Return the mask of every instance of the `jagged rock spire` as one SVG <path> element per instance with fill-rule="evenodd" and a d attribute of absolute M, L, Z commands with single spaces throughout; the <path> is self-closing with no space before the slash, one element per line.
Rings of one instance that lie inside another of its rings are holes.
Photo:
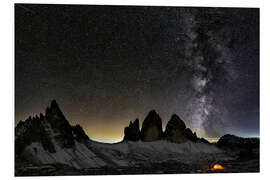
<path fill-rule="evenodd" d="M 174 114 L 169 121 L 166 126 L 166 128 L 164 134 L 164 138 L 171 141 L 176 142 L 184 142 L 188 140 L 195 142 L 198 140 L 196 133 L 192 133 L 192 131 L 188 128 L 186 128 L 186 126 L 184 122 L 178 115 Z"/>
<path fill-rule="evenodd" d="M 187 128 L 184 122 L 178 115 L 174 114 L 172 116 L 168 123 L 167 122 L 166 128 L 164 134 L 162 131 L 162 121 L 160 117 L 156 112 L 155 110 L 151 110 L 143 122 L 141 131 L 140 133 L 139 126 L 139 120 L 137 119 L 133 122 L 131 121 L 128 127 L 125 127 L 124 132 L 124 140 L 127 141 L 136 141 L 140 140 L 145 141 L 153 141 L 163 139 L 169 140 L 169 141 L 181 143 L 189 140 L 190 141 L 197 142 L 199 139 L 196 134 L 197 133 L 192 133 L 191 129 Z M 203 142 L 205 141 L 200 141 Z"/>
<path fill-rule="evenodd" d="M 163 134 L 168 135 L 171 133 L 175 130 L 177 129 L 178 130 L 182 131 L 187 128 L 186 127 L 186 126 L 183 120 L 181 120 L 179 116 L 175 114 L 173 114 L 171 118 L 167 124 L 166 126 L 165 133 Z"/>
<path fill-rule="evenodd" d="M 127 127 L 125 127 L 124 132 L 124 140 L 131 141 L 136 141 L 140 140 L 140 136 L 139 121 L 137 118 L 134 122 L 130 122 L 129 126 Z"/>
<path fill-rule="evenodd" d="M 156 112 L 155 110 L 151 110 L 143 122 L 141 132 L 141 140 L 144 141 L 151 141 L 160 140 L 162 137 L 162 121 L 160 117 Z"/>
<path fill-rule="evenodd" d="M 51 103 L 50 107 L 47 107 L 46 112 L 46 118 L 50 124 L 52 128 L 60 132 L 60 135 L 57 137 L 61 140 L 60 141 L 64 147 L 71 147 L 75 144 L 74 143 L 72 132 L 72 128 L 68 121 L 66 119 L 56 101 L 57 100 L 52 100 Z"/>
<path fill-rule="evenodd" d="M 74 147 L 75 141 L 76 140 L 80 142 L 87 141 L 89 140 L 88 136 L 86 135 L 81 126 L 77 125 L 73 127 L 69 123 L 63 114 L 59 106 L 56 101 L 57 100 L 52 100 L 50 106 L 46 108 L 45 116 L 41 113 L 39 117 L 37 115 L 33 117 L 29 116 L 27 120 L 23 122 L 22 121 L 16 126 L 15 131 L 16 140 L 15 141 L 16 150 L 16 154 L 20 154 L 23 151 L 24 147 L 34 142 L 40 142 L 46 151 L 47 150 L 52 153 L 56 151 L 55 150 L 54 146 L 51 140 L 53 137 L 58 144 L 59 145 L 64 148 L 70 148 Z M 56 133 L 50 133 L 54 131 Z M 48 131 L 46 130 L 51 129 Z"/>
<path fill-rule="evenodd" d="M 56 101 L 57 100 L 52 100 L 50 106 L 46 108 L 46 118 L 47 116 L 51 116 L 53 115 L 55 117 L 61 118 L 65 118 L 63 114 Z"/>
<path fill-rule="evenodd" d="M 178 115 L 174 114 L 168 122 L 166 126 L 166 128 L 164 134 L 164 138 L 171 141 L 176 142 L 184 142 L 188 139 L 184 136 L 184 132 L 186 128 L 186 126 L 184 122 Z"/>

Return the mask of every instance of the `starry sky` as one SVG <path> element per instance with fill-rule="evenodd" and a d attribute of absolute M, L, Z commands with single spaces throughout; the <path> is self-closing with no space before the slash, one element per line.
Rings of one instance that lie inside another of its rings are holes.
<path fill-rule="evenodd" d="M 140 119 L 140 125 L 150 110 L 155 109 L 163 119 L 163 129 L 173 113 L 178 114 L 191 129 L 197 132 L 198 136 L 209 138 L 217 138 L 229 132 L 241 136 L 259 136 L 259 9 L 253 8 L 216 8 L 121 6 L 65 5 L 15 4 L 15 124 L 20 120 L 25 120 L 28 116 L 43 113 L 52 99 L 56 99 L 63 112 L 70 123 L 82 125 L 89 137 L 93 139 L 105 142 L 116 142 L 122 140 L 124 132 L 124 127 L 136 118 Z"/>

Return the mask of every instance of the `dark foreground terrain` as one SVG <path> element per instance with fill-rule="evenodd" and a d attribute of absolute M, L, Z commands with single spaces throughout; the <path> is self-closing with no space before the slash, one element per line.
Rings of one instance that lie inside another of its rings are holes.
<path fill-rule="evenodd" d="M 165 160 L 164 162 L 160 162 L 144 164 L 143 163 L 132 166 L 105 166 L 101 168 L 85 168 L 79 169 L 69 166 L 65 164 L 61 164 L 57 163 L 53 164 L 35 165 L 27 163 L 18 162 L 15 171 L 15 176 L 48 176 L 71 175 L 113 175 L 136 174 L 170 174 L 193 173 L 236 173 L 259 172 L 259 154 L 258 149 L 251 152 L 244 151 L 226 152 L 211 154 L 204 154 L 204 157 L 200 157 L 199 155 L 195 155 L 182 158 L 184 159 L 188 158 L 191 160 L 187 163 L 181 162 L 177 159 Z M 211 170 L 211 168 L 217 163 L 224 167 L 224 170 Z"/>
<path fill-rule="evenodd" d="M 231 160 L 218 162 L 226 169 L 224 170 L 208 170 L 206 165 L 192 164 L 188 164 L 176 162 L 169 162 L 156 164 L 152 164 L 151 167 L 143 167 L 145 166 L 137 167 L 120 167 L 116 168 L 112 167 L 94 168 L 78 169 L 73 168 L 69 166 L 61 164 L 57 164 L 37 166 L 29 166 L 17 168 L 15 174 L 17 176 L 46 176 L 79 175 L 114 175 L 137 174 L 170 174 L 193 173 L 240 173 L 255 172 L 259 172 L 259 159 L 254 159 L 247 161 L 243 161 Z"/>

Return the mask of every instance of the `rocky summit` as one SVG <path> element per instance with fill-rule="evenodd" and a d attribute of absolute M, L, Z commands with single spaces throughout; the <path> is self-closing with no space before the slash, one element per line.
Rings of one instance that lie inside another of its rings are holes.
<path fill-rule="evenodd" d="M 164 138 L 173 142 L 183 142 L 187 141 L 187 137 L 185 136 L 185 132 L 186 126 L 183 120 L 179 119 L 181 118 L 175 114 L 174 114 L 169 121 L 166 126 L 166 128 L 164 134 Z"/>
<path fill-rule="evenodd" d="M 143 122 L 141 132 L 141 140 L 144 141 L 153 141 L 162 139 L 163 134 L 162 129 L 162 121 L 160 117 L 156 112 L 155 110 L 151 110 Z"/>
<path fill-rule="evenodd" d="M 48 121 L 51 126 L 52 129 L 59 132 L 59 135 L 56 137 L 63 147 L 65 147 L 69 148 L 73 146 L 74 146 L 73 134 L 72 133 L 72 128 L 68 121 L 66 119 L 59 107 L 55 99 L 51 103 L 50 107 L 47 108 L 45 116 L 47 121 Z"/>
<path fill-rule="evenodd" d="M 186 128 L 186 126 L 184 122 L 178 115 L 174 114 L 169 121 L 166 126 L 166 128 L 164 134 L 164 138 L 167 140 L 174 142 L 179 142 L 179 143 L 188 141 L 196 142 L 199 140 L 195 132 L 193 133 L 190 128 Z M 206 142 L 204 141 L 199 141 L 202 142 Z"/>
<path fill-rule="evenodd" d="M 75 139 L 80 142 L 90 139 L 88 137 L 85 133 L 80 125 L 71 126 L 63 114 L 55 100 L 52 100 L 50 106 L 46 108 L 45 116 L 41 113 L 40 116 L 31 117 L 31 115 L 27 120 L 19 122 L 15 129 L 15 140 L 16 154 L 20 154 L 24 149 L 25 146 L 29 145 L 34 142 L 41 143 L 44 149 L 50 152 L 55 152 L 55 148 L 51 138 L 52 134 L 57 144 L 64 148 L 70 148 L 74 147 L 75 143 L 74 141 Z"/>
<path fill-rule="evenodd" d="M 22 160 L 26 160 L 32 163 L 37 164 L 52 164 L 59 163 L 72 165 L 72 166 L 77 168 L 84 167 L 99 167 L 104 165 L 104 162 L 97 157 L 91 150 L 87 148 L 89 141 L 89 139 L 80 125 L 71 126 L 63 114 L 55 100 L 53 100 L 50 105 L 46 110 L 45 117 L 42 113 L 40 116 L 30 117 L 24 121 L 20 121 L 17 125 L 15 129 L 15 159 L 17 166 Z"/>
<path fill-rule="evenodd" d="M 174 114 L 169 121 L 166 126 L 165 132 L 163 134 L 162 127 L 162 120 L 155 110 L 151 110 L 143 122 L 141 131 L 140 133 L 139 125 L 139 121 L 137 118 L 134 122 L 130 122 L 129 126 L 125 127 L 124 134 L 124 141 L 136 141 L 140 140 L 145 141 L 154 141 L 164 139 L 169 141 L 174 142 L 180 143 L 188 141 L 196 142 L 199 141 L 203 143 L 209 143 L 207 140 L 198 138 L 195 132 L 194 133 L 190 130 L 192 129 L 187 128 L 184 122 L 178 115 Z"/>
<path fill-rule="evenodd" d="M 134 122 L 130 122 L 129 126 L 127 127 L 125 127 L 124 132 L 124 140 L 136 141 L 140 140 L 140 136 L 139 121 L 137 118 Z"/>

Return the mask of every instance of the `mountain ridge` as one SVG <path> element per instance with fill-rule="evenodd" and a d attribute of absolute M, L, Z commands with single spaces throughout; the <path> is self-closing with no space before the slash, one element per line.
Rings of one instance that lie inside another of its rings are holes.
<path fill-rule="evenodd" d="M 56 101 L 53 100 L 50 106 L 46 108 L 45 115 L 41 114 L 33 117 L 29 117 L 24 121 L 20 121 L 15 128 L 15 161 L 17 174 L 28 172 L 25 166 L 38 166 L 62 164 L 61 167 L 69 166 L 76 169 L 98 169 L 98 172 L 103 169 L 108 169 L 136 167 L 150 168 L 154 165 L 159 167 L 163 163 L 170 163 L 174 162 L 181 163 L 192 160 L 195 160 L 203 164 L 208 163 L 208 161 L 214 162 L 217 155 L 223 153 L 223 149 L 235 142 L 235 137 L 225 138 L 225 142 L 218 145 L 211 144 L 203 138 L 197 137 L 196 133 L 187 128 L 183 120 L 174 113 L 167 124 L 164 133 L 162 130 L 162 120 L 156 112 L 152 109 L 148 114 L 142 124 L 142 129 L 139 128 L 139 119 L 130 122 L 129 126 L 125 127 L 123 140 L 117 143 L 100 143 L 95 141 L 88 137 L 80 125 L 70 125 Z M 220 159 L 226 160 L 229 157 L 223 156 Z"/>
<path fill-rule="evenodd" d="M 182 121 L 183 126 L 185 127 L 184 121 L 180 119 L 178 115 L 173 114 L 171 118 L 167 124 L 164 133 L 162 127 L 162 120 L 158 113 L 154 110 L 151 110 L 146 117 L 142 123 L 142 127 L 140 130 L 139 121 L 138 117 L 134 122 L 130 121 L 130 124 L 124 128 L 124 134 L 123 141 L 136 141 L 140 140 L 145 141 L 152 141 L 157 140 L 166 139 L 173 142 L 183 142 L 187 140 L 190 140 L 194 142 L 203 138 L 198 138 L 195 132 L 193 133 L 189 128 L 185 128 L 183 132 L 183 140 L 174 140 L 170 137 L 166 137 L 170 135 L 168 133 L 173 133 L 171 129 L 175 123 L 177 124 L 178 119 Z M 45 116 L 41 112 L 40 115 L 30 116 L 24 121 L 20 120 L 15 128 L 15 137 L 19 133 L 17 132 L 20 127 L 24 124 L 28 124 L 30 122 L 34 121 L 33 124 L 38 126 L 41 123 L 46 119 L 52 127 L 52 129 L 57 129 L 61 131 L 62 135 L 57 138 L 62 139 L 66 139 L 62 146 L 71 147 L 74 145 L 72 134 L 76 131 L 75 133 L 80 133 L 79 137 L 85 140 L 89 140 L 89 138 L 80 125 L 78 124 L 71 126 L 61 110 L 56 100 L 52 100 L 50 105 L 45 109 Z M 154 136 L 149 139 L 145 136 L 150 136 Z M 36 129 L 43 129 L 40 127 L 36 127 Z M 173 132 L 175 129 L 177 132 L 177 129 L 173 128 Z M 204 143 L 208 140 L 204 139 Z M 151 134 L 151 127 L 153 132 Z M 154 132 L 157 135 L 153 135 Z M 76 139 L 80 141 L 82 140 Z"/>

